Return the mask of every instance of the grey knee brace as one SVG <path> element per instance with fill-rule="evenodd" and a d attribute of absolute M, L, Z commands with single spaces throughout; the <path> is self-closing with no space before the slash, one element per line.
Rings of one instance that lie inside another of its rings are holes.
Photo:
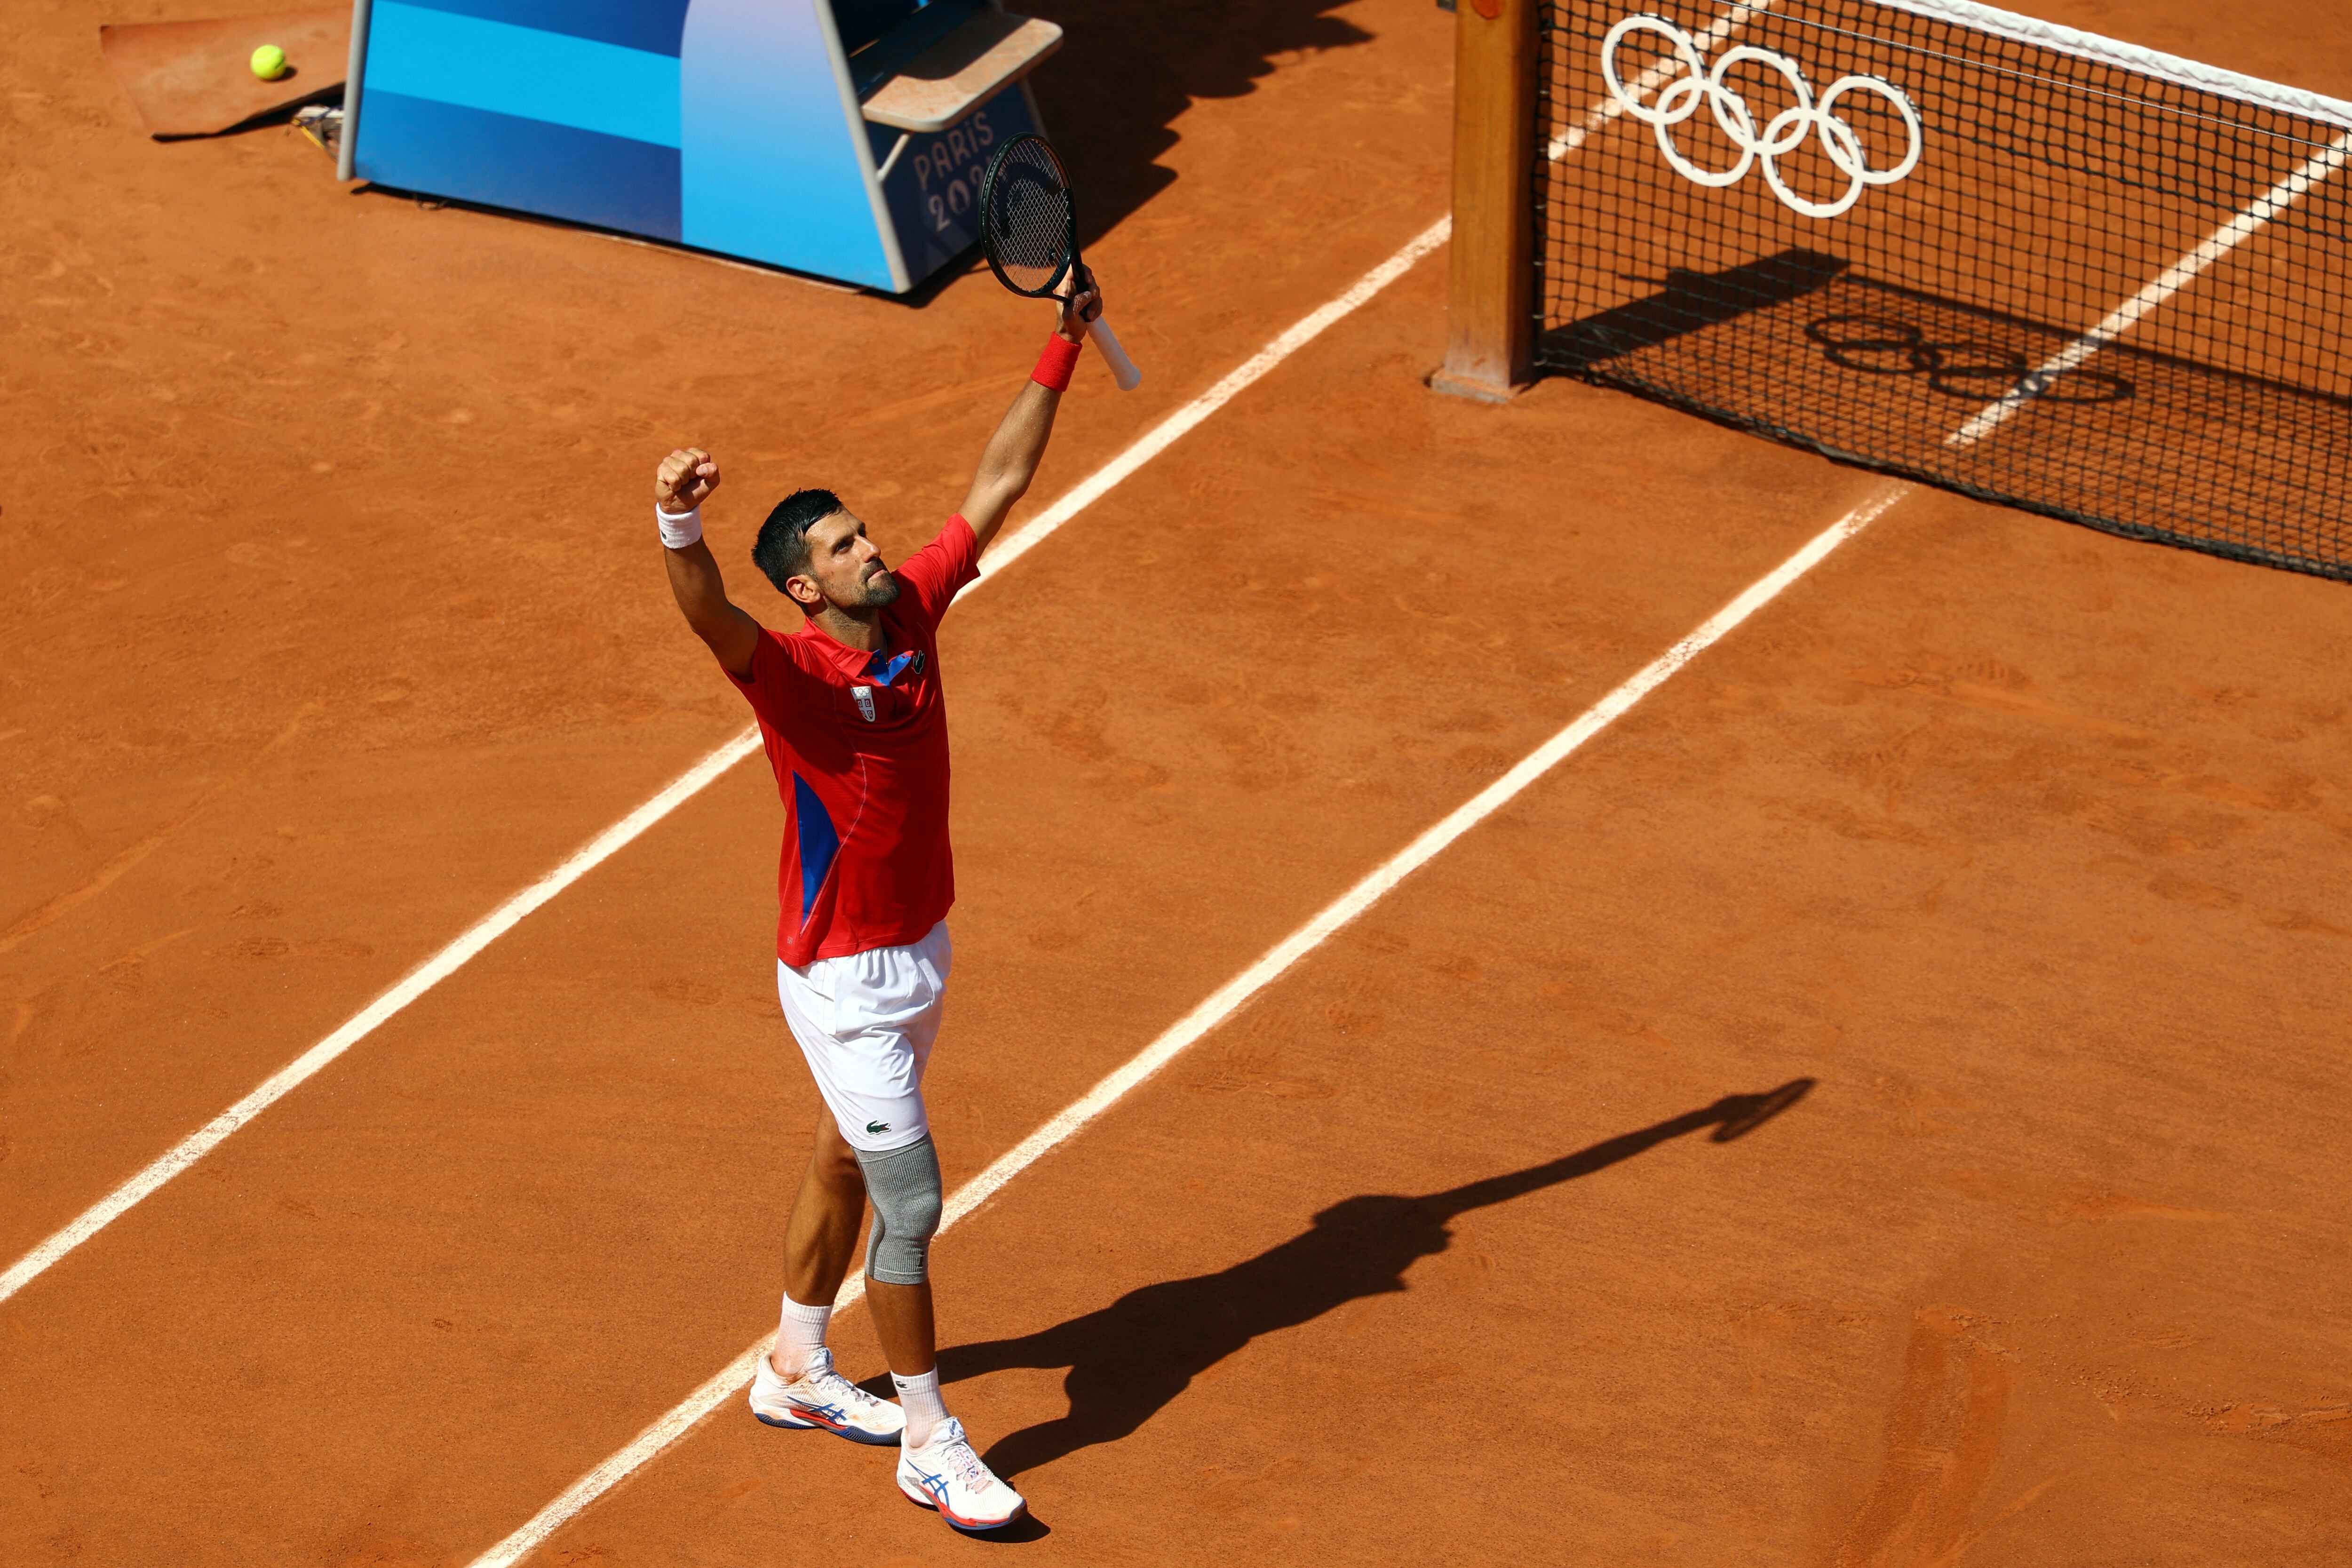
<path fill-rule="evenodd" d="M 926 1282 L 928 1245 L 940 1226 L 944 1200 L 941 1178 L 933 1142 L 928 1134 L 911 1145 L 878 1153 L 856 1152 L 874 1214 L 866 1266 L 869 1279 L 911 1286 Z"/>

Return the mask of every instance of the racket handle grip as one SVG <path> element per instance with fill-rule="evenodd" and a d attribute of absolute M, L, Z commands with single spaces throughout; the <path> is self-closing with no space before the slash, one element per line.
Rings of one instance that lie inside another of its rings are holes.
<path fill-rule="evenodd" d="M 1140 383 L 1140 373 L 1127 354 L 1107 321 L 1098 316 L 1088 326 L 1088 334 L 1110 369 L 1120 391 L 1131 391 Z"/>

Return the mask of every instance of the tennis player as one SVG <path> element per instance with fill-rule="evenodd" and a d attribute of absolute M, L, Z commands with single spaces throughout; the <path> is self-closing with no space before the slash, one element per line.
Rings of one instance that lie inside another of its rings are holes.
<path fill-rule="evenodd" d="M 946 918 L 954 894 L 949 832 L 950 756 L 937 627 L 957 592 L 977 577 L 977 560 L 1033 480 L 1099 298 L 1092 288 L 1063 300 L 1058 327 L 984 451 L 962 507 L 930 542 L 892 573 L 860 521 L 830 489 L 801 489 L 778 503 L 760 529 L 751 559 L 804 618 L 790 634 L 767 629 L 727 597 L 718 563 L 702 538 L 700 508 L 720 482 L 718 462 L 698 447 L 674 451 L 659 464 L 654 492 L 668 579 L 682 614 L 752 708 L 787 815 L 779 871 L 778 987 L 782 1009 L 827 1107 L 785 1234 L 785 1288 L 779 1330 L 749 1394 L 752 1413 L 772 1426 L 825 1430 L 860 1443 L 897 1447 L 900 1489 L 967 1531 L 999 1529 L 1022 1516 L 1024 1500 L 987 1468 L 941 1400 L 927 1247 L 940 1221 L 944 1194 L 921 1089 L 952 961 Z M 874 1214 L 866 1255 L 866 1300 L 899 1402 L 877 1400 L 835 1372 L 825 1341 L 829 1315 L 852 1258 L 864 1207 Z"/>

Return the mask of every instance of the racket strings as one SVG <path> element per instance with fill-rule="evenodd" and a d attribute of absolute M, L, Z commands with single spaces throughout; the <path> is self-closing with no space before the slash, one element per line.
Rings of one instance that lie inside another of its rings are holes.
<path fill-rule="evenodd" d="M 1032 137 L 1010 146 L 987 184 L 984 220 L 987 249 L 1006 284 L 1023 292 L 1044 294 L 1058 283 L 1069 262 L 1071 241 L 1071 199 L 1058 163 L 1048 148 Z"/>

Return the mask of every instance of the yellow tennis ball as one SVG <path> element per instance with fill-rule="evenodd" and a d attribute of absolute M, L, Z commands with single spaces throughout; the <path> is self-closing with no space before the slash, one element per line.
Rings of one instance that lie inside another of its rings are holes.
<path fill-rule="evenodd" d="M 249 62 L 251 71 L 256 78 L 265 81 L 276 80 L 287 73 L 288 66 L 287 58 L 281 47 L 272 44 L 264 44 L 252 52 Z"/>

